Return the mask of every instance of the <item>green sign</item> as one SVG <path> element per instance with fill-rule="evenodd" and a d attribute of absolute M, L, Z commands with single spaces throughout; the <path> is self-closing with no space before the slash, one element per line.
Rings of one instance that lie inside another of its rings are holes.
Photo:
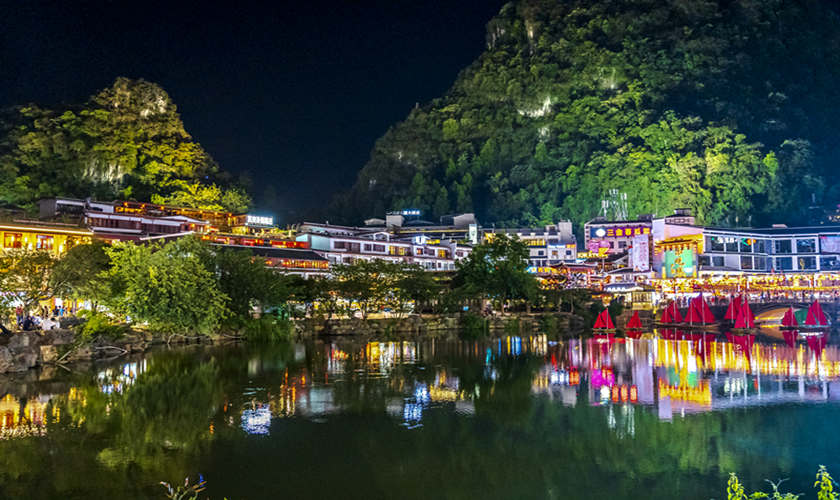
<path fill-rule="evenodd" d="M 693 250 L 689 249 L 685 249 L 679 252 L 671 250 L 665 252 L 663 267 L 665 273 L 665 277 L 670 278 L 692 277 L 696 276 L 697 271 L 696 260 Z"/>

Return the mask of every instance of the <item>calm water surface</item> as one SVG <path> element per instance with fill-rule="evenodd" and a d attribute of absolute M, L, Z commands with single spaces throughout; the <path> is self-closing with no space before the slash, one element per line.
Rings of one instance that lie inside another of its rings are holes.
<path fill-rule="evenodd" d="M 391 342 L 315 342 L 276 347 L 231 346 L 160 352 L 104 364 L 0 379 L 0 497 L 9 498 L 163 498 L 160 481 L 178 482 L 201 473 L 209 482 L 209 498 L 559 498 L 723 498 L 728 471 L 737 471 L 749 487 L 764 488 L 764 479 L 790 478 L 789 490 L 812 492 L 813 474 L 820 463 L 840 476 L 840 404 L 840 351 L 831 345 L 816 353 L 813 345 L 756 344 L 748 349 L 723 341 L 705 342 L 652 339 L 600 343 L 587 339 L 557 343 L 536 335 L 476 343 L 453 341 Z"/>

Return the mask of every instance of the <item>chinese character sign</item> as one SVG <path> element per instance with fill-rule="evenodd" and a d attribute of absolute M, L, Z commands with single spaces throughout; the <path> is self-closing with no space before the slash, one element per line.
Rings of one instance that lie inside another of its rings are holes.
<path fill-rule="evenodd" d="M 633 242 L 631 250 L 631 263 L 634 271 L 641 272 L 648 271 L 650 268 L 650 252 L 649 239 L 648 235 L 640 234 L 633 238 Z"/>

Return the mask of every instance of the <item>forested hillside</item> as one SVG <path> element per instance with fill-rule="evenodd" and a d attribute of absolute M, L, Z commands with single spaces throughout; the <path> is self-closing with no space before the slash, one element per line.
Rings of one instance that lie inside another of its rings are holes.
<path fill-rule="evenodd" d="M 178 204 L 208 209 L 246 210 L 251 201 L 242 189 L 231 188 L 231 182 L 202 147 L 186 132 L 173 102 L 163 89 L 152 83 L 119 78 L 113 86 L 95 95 L 85 104 L 52 110 L 30 105 L 3 110 L 0 114 L 0 204 L 31 209 L 40 197 L 65 196 L 109 200 L 117 198 Z"/>
<path fill-rule="evenodd" d="M 678 207 L 690 207 L 703 223 L 746 225 L 780 221 L 805 223 L 809 205 L 832 206 L 840 202 L 840 178 L 837 167 L 840 132 L 840 24 L 835 3 L 813 0 L 525 0 L 508 3 L 487 26 L 486 51 L 461 73 L 446 95 L 416 108 L 378 140 L 354 187 L 335 201 L 331 220 L 355 221 L 391 209 L 418 208 L 433 216 L 456 211 L 475 211 L 484 223 L 547 223 L 568 217 L 579 224 L 598 213 L 603 196 L 612 188 L 626 193 L 629 214 L 652 213 L 663 215 Z"/>

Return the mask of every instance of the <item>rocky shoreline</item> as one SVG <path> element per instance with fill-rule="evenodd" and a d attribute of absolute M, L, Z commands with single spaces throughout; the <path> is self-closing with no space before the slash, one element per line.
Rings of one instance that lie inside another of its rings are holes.
<path fill-rule="evenodd" d="M 76 331 L 69 329 L 58 329 L 47 331 L 24 331 L 16 332 L 9 336 L 0 336 L 0 373 L 22 372 L 39 366 L 56 365 L 112 358 L 134 353 L 142 353 L 154 346 L 168 343 L 172 344 L 199 343 L 212 343 L 214 339 L 207 337 L 188 337 L 178 336 L 171 339 L 145 332 L 133 331 L 116 340 L 98 338 L 86 344 L 78 344 Z"/>

